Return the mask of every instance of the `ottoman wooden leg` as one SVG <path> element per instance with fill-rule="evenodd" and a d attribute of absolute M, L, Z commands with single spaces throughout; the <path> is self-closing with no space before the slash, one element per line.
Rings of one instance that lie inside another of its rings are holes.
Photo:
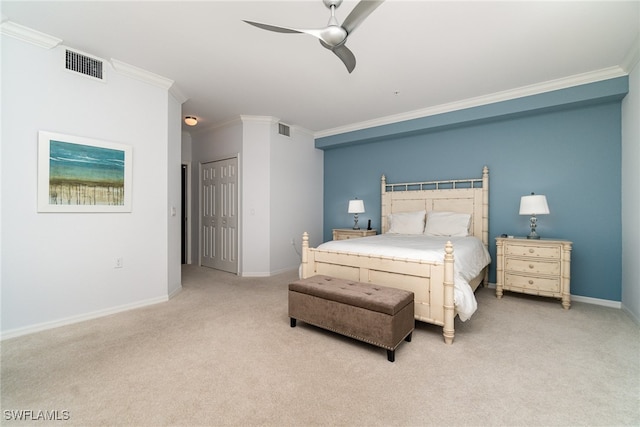
<path fill-rule="evenodd" d="M 409 333 L 409 334 L 405 339 L 406 342 L 411 342 L 412 338 L 412 333 Z"/>
<path fill-rule="evenodd" d="M 387 355 L 389 363 L 390 362 L 394 362 L 395 360 L 395 351 L 393 350 L 387 350 Z"/>
<path fill-rule="evenodd" d="M 292 328 L 296 326 L 296 319 L 294 318 L 290 318 L 290 325 Z"/>

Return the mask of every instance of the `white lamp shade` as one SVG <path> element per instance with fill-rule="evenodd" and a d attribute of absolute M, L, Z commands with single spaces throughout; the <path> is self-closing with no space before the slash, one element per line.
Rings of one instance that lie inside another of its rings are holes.
<path fill-rule="evenodd" d="M 521 198 L 519 215 L 538 215 L 549 214 L 549 209 L 545 195 L 533 195 L 523 196 Z"/>
<path fill-rule="evenodd" d="M 349 203 L 348 209 L 348 213 L 354 213 L 352 214 L 360 213 L 364 213 L 365 211 L 364 204 L 363 200 L 356 199 L 354 200 L 350 200 Z"/>

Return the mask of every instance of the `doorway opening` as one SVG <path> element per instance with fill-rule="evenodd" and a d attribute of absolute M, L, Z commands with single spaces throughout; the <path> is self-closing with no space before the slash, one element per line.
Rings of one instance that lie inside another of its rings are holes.
<path fill-rule="evenodd" d="M 181 264 L 191 264 L 190 237 L 190 224 L 189 220 L 190 214 L 190 190 L 191 186 L 190 173 L 190 164 L 186 163 L 181 165 L 181 246 Z"/>

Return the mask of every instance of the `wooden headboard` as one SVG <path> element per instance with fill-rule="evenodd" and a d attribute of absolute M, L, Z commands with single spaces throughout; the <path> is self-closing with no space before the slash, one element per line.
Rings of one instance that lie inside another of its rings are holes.
<path fill-rule="evenodd" d="M 467 213 L 471 214 L 471 233 L 482 240 L 487 248 L 489 244 L 488 234 L 489 190 L 489 168 L 484 165 L 481 178 L 476 178 L 436 181 L 404 183 L 387 183 L 384 174 L 381 179 L 381 233 L 388 232 L 388 215 L 394 213 L 420 211 L 445 211 Z"/>

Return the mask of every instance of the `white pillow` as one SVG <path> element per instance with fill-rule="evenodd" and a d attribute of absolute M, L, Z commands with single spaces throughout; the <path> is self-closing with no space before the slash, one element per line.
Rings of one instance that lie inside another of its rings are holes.
<path fill-rule="evenodd" d="M 463 213 L 430 211 L 427 215 L 426 223 L 424 233 L 425 235 L 436 236 L 468 236 L 471 219 L 471 215 Z"/>
<path fill-rule="evenodd" d="M 421 211 L 400 213 L 388 214 L 389 228 L 388 233 L 399 234 L 422 234 L 424 230 L 426 210 Z"/>

